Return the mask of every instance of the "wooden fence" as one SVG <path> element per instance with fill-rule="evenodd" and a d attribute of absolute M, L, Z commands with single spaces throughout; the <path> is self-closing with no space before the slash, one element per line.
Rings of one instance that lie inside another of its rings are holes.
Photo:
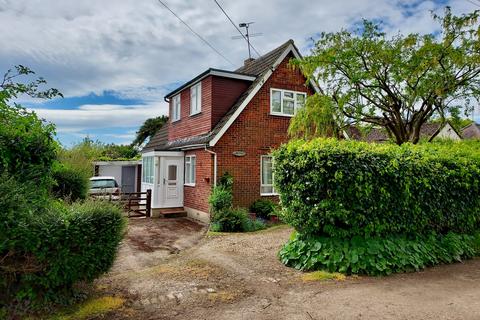
<path fill-rule="evenodd" d="M 129 217 L 137 217 L 142 216 L 151 217 L 151 191 L 149 188 L 147 191 L 143 192 L 122 193 L 118 194 L 106 193 L 91 194 L 91 198 L 110 200 L 108 201 L 119 202 L 123 206 Z"/>

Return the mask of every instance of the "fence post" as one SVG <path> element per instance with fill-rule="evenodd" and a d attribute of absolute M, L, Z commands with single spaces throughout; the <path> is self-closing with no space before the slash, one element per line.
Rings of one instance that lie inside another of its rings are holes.
<path fill-rule="evenodd" d="M 149 217 L 151 216 L 151 189 L 147 189 L 146 202 L 146 216 Z"/>

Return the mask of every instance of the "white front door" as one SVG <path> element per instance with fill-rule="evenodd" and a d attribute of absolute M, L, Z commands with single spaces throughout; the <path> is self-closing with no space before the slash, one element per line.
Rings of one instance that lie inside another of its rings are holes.
<path fill-rule="evenodd" d="M 163 177 L 164 177 L 163 184 L 163 207 L 183 207 L 183 159 L 171 159 L 165 158 L 164 166 L 163 168 L 164 172 Z"/>

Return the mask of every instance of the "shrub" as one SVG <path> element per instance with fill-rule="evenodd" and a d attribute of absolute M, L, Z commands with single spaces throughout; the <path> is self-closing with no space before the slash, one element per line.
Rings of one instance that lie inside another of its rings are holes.
<path fill-rule="evenodd" d="M 75 201 L 79 199 L 86 199 L 90 184 L 89 177 L 85 172 L 79 169 L 64 165 L 60 165 L 54 170 L 53 174 L 54 184 L 52 190 L 55 197 L 63 199 L 68 199 L 72 201 Z"/>
<path fill-rule="evenodd" d="M 385 144 L 371 144 L 353 141 L 339 141 L 331 139 L 318 139 L 310 142 L 294 141 L 282 146 L 275 153 L 275 178 L 276 188 L 279 192 L 283 209 L 282 220 L 295 227 L 300 233 L 325 236 L 349 238 L 356 236 L 370 237 L 387 236 L 394 234 L 416 235 L 443 234 L 450 232 L 461 234 L 472 234 L 479 228 L 480 212 L 480 142 L 438 143 L 419 145 L 406 144 L 401 146 Z"/>
<path fill-rule="evenodd" d="M 228 208 L 219 211 L 214 214 L 212 218 L 212 223 L 218 225 L 219 231 L 226 232 L 240 232 L 245 231 L 244 228 L 248 222 L 249 219 L 248 214 L 245 209 L 237 208 Z"/>
<path fill-rule="evenodd" d="M 272 201 L 268 199 L 258 199 L 252 203 L 250 207 L 250 211 L 256 213 L 256 216 L 261 218 L 264 219 L 269 219 L 269 216 L 273 214 L 275 212 L 276 208 L 276 204 Z"/>
<path fill-rule="evenodd" d="M 0 173 L 7 172 L 22 181 L 28 181 L 35 180 L 40 191 L 44 191 L 49 188 L 51 181 L 51 169 L 56 157 L 56 150 L 58 145 L 54 139 L 54 126 L 46 123 L 39 119 L 34 112 L 30 112 L 23 108 L 18 106 L 8 106 L 5 102 L 0 99 Z"/>
<path fill-rule="evenodd" d="M 91 281 L 109 270 L 113 262 L 119 244 L 123 236 L 125 225 L 125 219 L 120 208 L 107 202 L 93 201 L 78 203 L 68 207 L 59 202 L 48 202 L 44 204 L 45 208 L 30 206 L 28 193 L 17 194 L 19 200 L 17 204 L 8 199 L 9 195 L 0 194 L 0 204 L 9 206 L 2 213 L 0 228 L 0 255 L 3 259 L 0 269 L 0 304 L 6 304 L 13 301 L 28 301 L 35 306 L 47 301 L 54 302 L 64 302 L 72 292 L 73 285 L 80 281 Z M 4 183 L 0 182 L 0 190 L 4 190 Z M 19 190 L 23 187 L 17 184 L 14 188 Z"/>
<path fill-rule="evenodd" d="M 209 202 L 210 208 L 213 214 L 217 213 L 223 210 L 226 210 L 232 208 L 233 204 L 233 195 L 231 191 L 225 188 L 220 186 L 215 186 L 217 187 L 214 187 L 210 196 L 209 197 Z"/>
<path fill-rule="evenodd" d="M 479 253 L 478 248 L 478 236 L 463 235 L 452 233 L 444 235 L 434 235 L 419 237 L 390 236 L 370 238 L 354 237 L 350 239 L 330 237 L 308 236 L 302 236 L 298 234 L 284 246 L 279 253 L 280 260 L 287 265 L 302 270 L 326 270 L 330 272 L 357 273 L 372 275 L 384 275 L 396 272 L 403 272 L 423 269 L 423 268 L 441 263 L 449 263 L 472 257 Z"/>

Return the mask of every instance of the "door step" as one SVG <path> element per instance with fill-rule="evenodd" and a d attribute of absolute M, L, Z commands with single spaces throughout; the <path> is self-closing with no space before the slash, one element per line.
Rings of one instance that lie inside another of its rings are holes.
<path fill-rule="evenodd" d="M 178 208 L 168 208 L 160 209 L 160 216 L 167 218 L 186 217 L 187 215 L 187 213 L 182 206 Z"/>

